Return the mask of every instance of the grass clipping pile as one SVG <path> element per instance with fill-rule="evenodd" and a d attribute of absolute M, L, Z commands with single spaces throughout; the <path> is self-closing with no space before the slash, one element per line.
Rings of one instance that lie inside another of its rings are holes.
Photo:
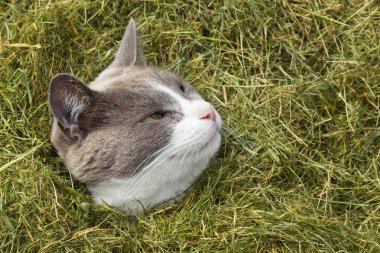
<path fill-rule="evenodd" d="M 380 252 L 379 112 L 380 48 L 380 14 L 378 2 L 374 0 L 332 1 L 191 1 L 133 1 L 123 4 L 118 1 L 95 1 L 20 1 L 0 2 L 0 240 L 0 252 L 64 252 L 84 250 L 98 252 L 114 250 L 168 252 L 190 251 L 197 252 L 225 251 L 232 252 L 306 252 L 311 251 Z M 136 18 L 149 63 L 170 69 L 186 78 L 220 111 L 225 124 L 223 145 L 216 159 L 183 203 L 136 218 L 132 218 L 104 206 L 95 206 L 83 186 L 71 178 L 60 160 L 55 156 L 49 140 L 51 118 L 46 101 L 49 81 L 57 72 L 69 72 L 88 82 L 110 63 L 130 17 Z"/>

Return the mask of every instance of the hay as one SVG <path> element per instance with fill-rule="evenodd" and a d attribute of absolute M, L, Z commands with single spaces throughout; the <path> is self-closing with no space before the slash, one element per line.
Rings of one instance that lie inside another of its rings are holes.
<path fill-rule="evenodd" d="M 379 178 L 380 134 L 379 124 L 380 90 L 380 14 L 378 2 L 374 0 L 330 1 L 245 0 L 241 1 L 127 1 L 22 1 L 0 2 L 0 252 L 132 252 L 136 251 L 173 252 L 359 252 L 380 252 L 380 182 Z M 130 17 L 136 19 L 149 63 L 170 69 L 183 76 L 217 107 L 224 120 L 225 127 L 224 142 L 217 158 L 183 203 L 137 218 L 132 218 L 108 208 L 94 205 L 83 186 L 72 179 L 52 150 L 49 138 L 51 120 L 47 104 L 47 91 L 50 78 L 58 72 L 69 72 L 88 82 L 110 63 Z"/>

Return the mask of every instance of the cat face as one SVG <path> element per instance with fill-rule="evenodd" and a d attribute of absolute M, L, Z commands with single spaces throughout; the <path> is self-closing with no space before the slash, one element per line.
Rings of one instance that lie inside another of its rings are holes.
<path fill-rule="evenodd" d="M 58 74 L 51 80 L 49 102 L 53 113 L 54 119 L 51 139 L 63 161 L 75 178 L 91 187 L 95 199 L 126 209 L 130 209 L 129 199 L 136 198 L 147 207 L 164 201 L 187 189 L 207 165 L 210 159 L 219 149 L 221 138 L 221 118 L 212 105 L 202 99 L 192 86 L 176 75 L 167 71 L 147 66 L 138 46 L 134 23 L 131 19 L 113 63 L 98 76 L 93 82 L 86 86 L 78 79 L 68 74 Z M 123 189 L 113 189 L 119 193 L 124 190 L 123 195 L 115 200 L 115 193 L 111 192 L 115 182 L 121 183 Z M 168 190 L 169 184 L 175 185 L 174 189 Z M 109 195 L 103 193 L 110 191 Z"/>

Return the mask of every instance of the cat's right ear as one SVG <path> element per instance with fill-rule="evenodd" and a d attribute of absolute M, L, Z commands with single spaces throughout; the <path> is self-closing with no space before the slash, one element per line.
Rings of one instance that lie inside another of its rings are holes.
<path fill-rule="evenodd" d="M 125 31 L 124 35 L 117 52 L 115 58 L 110 67 L 119 67 L 138 66 L 142 66 L 140 67 L 146 66 L 146 62 L 143 53 L 143 51 L 139 43 L 134 19 L 130 19 L 129 23 Z"/>
<path fill-rule="evenodd" d="M 85 133 L 78 127 L 79 125 L 78 119 L 81 113 L 89 107 L 93 103 L 94 97 L 94 92 L 86 86 L 79 80 L 73 76 L 68 74 L 60 73 L 53 77 L 50 84 L 49 97 L 49 104 L 52 111 L 53 115 L 58 122 L 59 127 L 68 138 L 75 139 L 81 139 Z"/>

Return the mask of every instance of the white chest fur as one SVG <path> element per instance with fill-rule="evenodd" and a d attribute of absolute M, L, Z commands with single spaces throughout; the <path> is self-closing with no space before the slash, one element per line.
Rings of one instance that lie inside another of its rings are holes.
<path fill-rule="evenodd" d="M 89 188 L 92 193 L 95 202 L 99 204 L 104 203 L 121 209 L 134 214 L 140 213 L 155 206 L 159 205 L 171 200 L 177 200 L 183 197 L 184 193 L 193 183 L 199 175 L 203 172 L 209 161 L 204 161 L 194 164 L 187 162 L 181 161 L 182 166 L 178 167 L 178 161 L 168 161 L 154 167 L 147 166 L 136 176 L 131 178 L 121 179 L 113 179 L 100 183 L 97 185 Z"/>

